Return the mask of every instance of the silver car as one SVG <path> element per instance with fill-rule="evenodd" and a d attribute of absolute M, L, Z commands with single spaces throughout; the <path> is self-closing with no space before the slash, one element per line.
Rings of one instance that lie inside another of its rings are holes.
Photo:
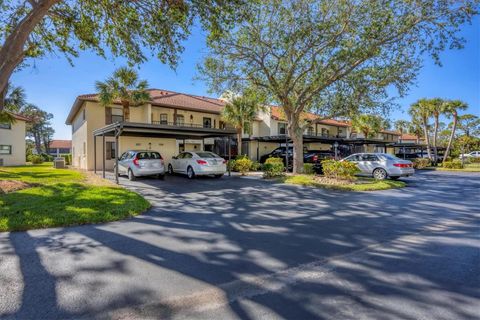
<path fill-rule="evenodd" d="M 136 177 L 142 176 L 146 176 L 155 175 L 158 179 L 163 179 L 165 175 L 165 168 L 164 161 L 162 157 L 159 152 L 147 150 L 131 150 L 123 153 L 118 161 L 119 168 L 118 169 L 119 174 L 126 174 L 130 180 L 135 180 Z"/>
<path fill-rule="evenodd" d="M 226 171 L 226 160 L 212 152 L 204 151 L 200 151 L 198 152 L 184 152 L 172 158 L 171 162 L 168 166 L 168 171 L 170 174 L 179 173 L 186 174 L 189 179 L 193 179 L 197 175 L 213 175 L 217 178 L 222 177 Z"/>
<path fill-rule="evenodd" d="M 392 179 L 397 179 L 401 177 L 407 177 L 413 175 L 415 171 L 412 162 L 407 160 L 403 160 L 390 154 L 382 153 L 356 153 L 358 154 L 353 154 L 343 159 L 342 161 L 349 161 L 355 163 L 361 171 L 360 175 L 372 176 L 374 178 L 380 180 L 386 179 L 388 177 Z"/>

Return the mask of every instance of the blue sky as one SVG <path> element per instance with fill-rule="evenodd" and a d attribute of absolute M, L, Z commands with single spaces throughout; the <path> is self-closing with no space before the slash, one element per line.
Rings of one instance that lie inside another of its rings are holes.
<path fill-rule="evenodd" d="M 105 80 L 117 67 L 125 65 L 125 59 L 103 59 L 90 52 L 82 52 L 79 58 L 75 59 L 73 68 L 63 56 L 51 55 L 31 62 L 31 66 L 15 73 L 11 79 L 14 85 L 22 86 L 27 94 L 27 100 L 54 114 L 53 124 L 55 131 L 54 139 L 71 139 L 71 128 L 64 124 L 67 115 L 77 95 L 95 92 L 94 86 L 95 80 Z M 465 25 L 462 29 L 462 35 L 467 41 L 464 50 L 447 50 L 441 55 L 442 67 L 436 66 L 429 58 L 425 58 L 425 64 L 419 75 L 416 86 L 412 87 L 408 95 L 399 101 L 401 108 L 392 112 L 391 119 L 408 118 L 406 111 L 411 103 L 422 97 L 437 97 L 463 100 L 469 104 L 469 112 L 480 116 L 480 20 L 477 16 L 471 25 Z M 202 95 L 208 95 L 206 85 L 200 81 L 192 80 L 196 74 L 196 65 L 201 59 L 205 52 L 205 35 L 197 29 L 185 44 L 185 50 L 182 55 L 182 60 L 175 72 L 154 58 L 140 66 L 139 71 L 140 77 L 149 81 L 150 87 Z"/>

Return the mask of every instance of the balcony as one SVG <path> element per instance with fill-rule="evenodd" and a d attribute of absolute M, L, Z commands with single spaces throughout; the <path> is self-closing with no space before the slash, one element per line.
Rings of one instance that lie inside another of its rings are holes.
<path fill-rule="evenodd" d="M 213 125 L 209 124 L 188 123 L 182 122 L 177 122 L 157 121 L 151 121 L 151 124 L 158 125 L 175 127 L 180 128 L 202 128 L 207 129 L 228 130 L 233 130 L 235 129 L 231 126 L 227 125 L 221 128 L 215 128 Z"/>

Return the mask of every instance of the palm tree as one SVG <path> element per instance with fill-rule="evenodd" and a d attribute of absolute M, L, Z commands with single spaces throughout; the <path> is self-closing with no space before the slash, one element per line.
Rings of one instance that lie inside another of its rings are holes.
<path fill-rule="evenodd" d="M 458 111 L 462 110 L 466 110 L 468 107 L 468 105 L 462 101 L 458 100 L 455 100 L 451 101 L 446 101 L 443 106 L 443 112 L 448 118 L 453 117 L 451 130 L 450 135 L 445 153 L 443 159 L 443 163 L 447 160 L 455 134 L 456 129 L 458 121 Z"/>
<path fill-rule="evenodd" d="M 236 129 L 237 137 L 237 150 L 239 155 L 243 154 L 242 153 L 242 135 L 244 131 L 251 132 L 252 128 L 251 124 L 254 120 L 258 112 L 261 108 L 254 98 L 252 98 L 245 96 L 238 96 L 230 99 L 223 110 L 222 115 L 223 120 L 228 123 L 232 125 Z"/>
<path fill-rule="evenodd" d="M 405 120 L 396 120 L 394 124 L 395 130 L 399 131 L 401 135 L 401 136 L 407 131 L 410 124 L 410 122 Z M 400 143 L 402 142 L 400 136 Z"/>
<path fill-rule="evenodd" d="M 15 123 L 15 118 L 10 113 L 19 113 L 21 109 L 26 103 L 25 95 L 23 87 L 15 87 L 8 83 L 6 90 L 6 95 L 4 99 L 5 107 L 0 113 L 0 123 Z"/>
<path fill-rule="evenodd" d="M 6 92 L 6 96 L 4 100 L 5 106 L 5 110 L 11 112 L 16 113 L 20 112 L 21 108 L 26 104 L 26 97 L 24 89 L 22 87 L 10 85 L 12 84 L 8 82 Z"/>
<path fill-rule="evenodd" d="M 411 122 L 410 122 L 407 128 L 407 132 L 416 136 L 416 141 L 417 145 L 420 141 L 420 138 L 423 132 L 422 126 L 420 122 L 418 121 L 413 121 Z"/>
<path fill-rule="evenodd" d="M 383 121 L 379 116 L 367 114 L 363 114 L 352 118 L 352 126 L 355 131 L 363 133 L 365 139 L 371 138 L 375 136 L 382 129 L 382 125 Z"/>
<path fill-rule="evenodd" d="M 409 113 L 412 118 L 412 123 L 421 123 L 424 133 L 426 143 L 427 147 L 427 152 L 429 159 L 432 159 L 431 154 L 430 145 L 429 130 L 429 126 L 428 122 L 431 115 L 431 110 L 430 103 L 428 99 L 420 99 L 415 103 L 411 105 L 409 109 Z"/>
<path fill-rule="evenodd" d="M 382 125 L 384 122 L 381 117 L 375 115 L 367 114 L 363 114 L 358 116 L 352 117 L 352 127 L 355 131 L 363 133 L 365 139 L 373 138 L 382 129 Z M 367 149 L 366 145 L 364 145 L 365 152 Z"/>
<path fill-rule="evenodd" d="M 434 119 L 434 125 L 433 140 L 434 158 L 435 164 L 438 160 L 437 141 L 437 140 L 439 128 L 439 118 L 441 113 L 442 115 L 443 111 L 444 102 L 442 99 L 438 98 L 433 98 L 435 99 L 430 99 L 428 104 L 429 104 L 430 111 Z"/>
<path fill-rule="evenodd" d="M 148 82 L 145 80 L 139 80 L 137 72 L 131 68 L 126 67 L 122 67 L 114 71 L 113 75 L 104 82 L 97 81 L 95 84 L 96 89 L 99 93 L 99 99 L 101 104 L 106 107 L 106 106 L 110 105 L 117 100 L 119 100 L 123 108 L 123 113 L 124 121 L 129 121 L 130 115 L 130 106 L 137 106 L 145 103 L 150 100 L 150 96 L 147 90 L 148 86 Z"/>

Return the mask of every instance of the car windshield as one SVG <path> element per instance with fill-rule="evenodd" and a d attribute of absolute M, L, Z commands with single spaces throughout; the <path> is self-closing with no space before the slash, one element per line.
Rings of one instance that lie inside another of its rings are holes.
<path fill-rule="evenodd" d="M 161 159 L 161 155 L 157 152 L 139 152 L 137 155 L 137 159 L 141 160 L 152 159 Z"/>
<path fill-rule="evenodd" d="M 217 158 L 220 157 L 215 154 L 210 152 L 197 152 L 197 155 L 201 158 Z"/>

